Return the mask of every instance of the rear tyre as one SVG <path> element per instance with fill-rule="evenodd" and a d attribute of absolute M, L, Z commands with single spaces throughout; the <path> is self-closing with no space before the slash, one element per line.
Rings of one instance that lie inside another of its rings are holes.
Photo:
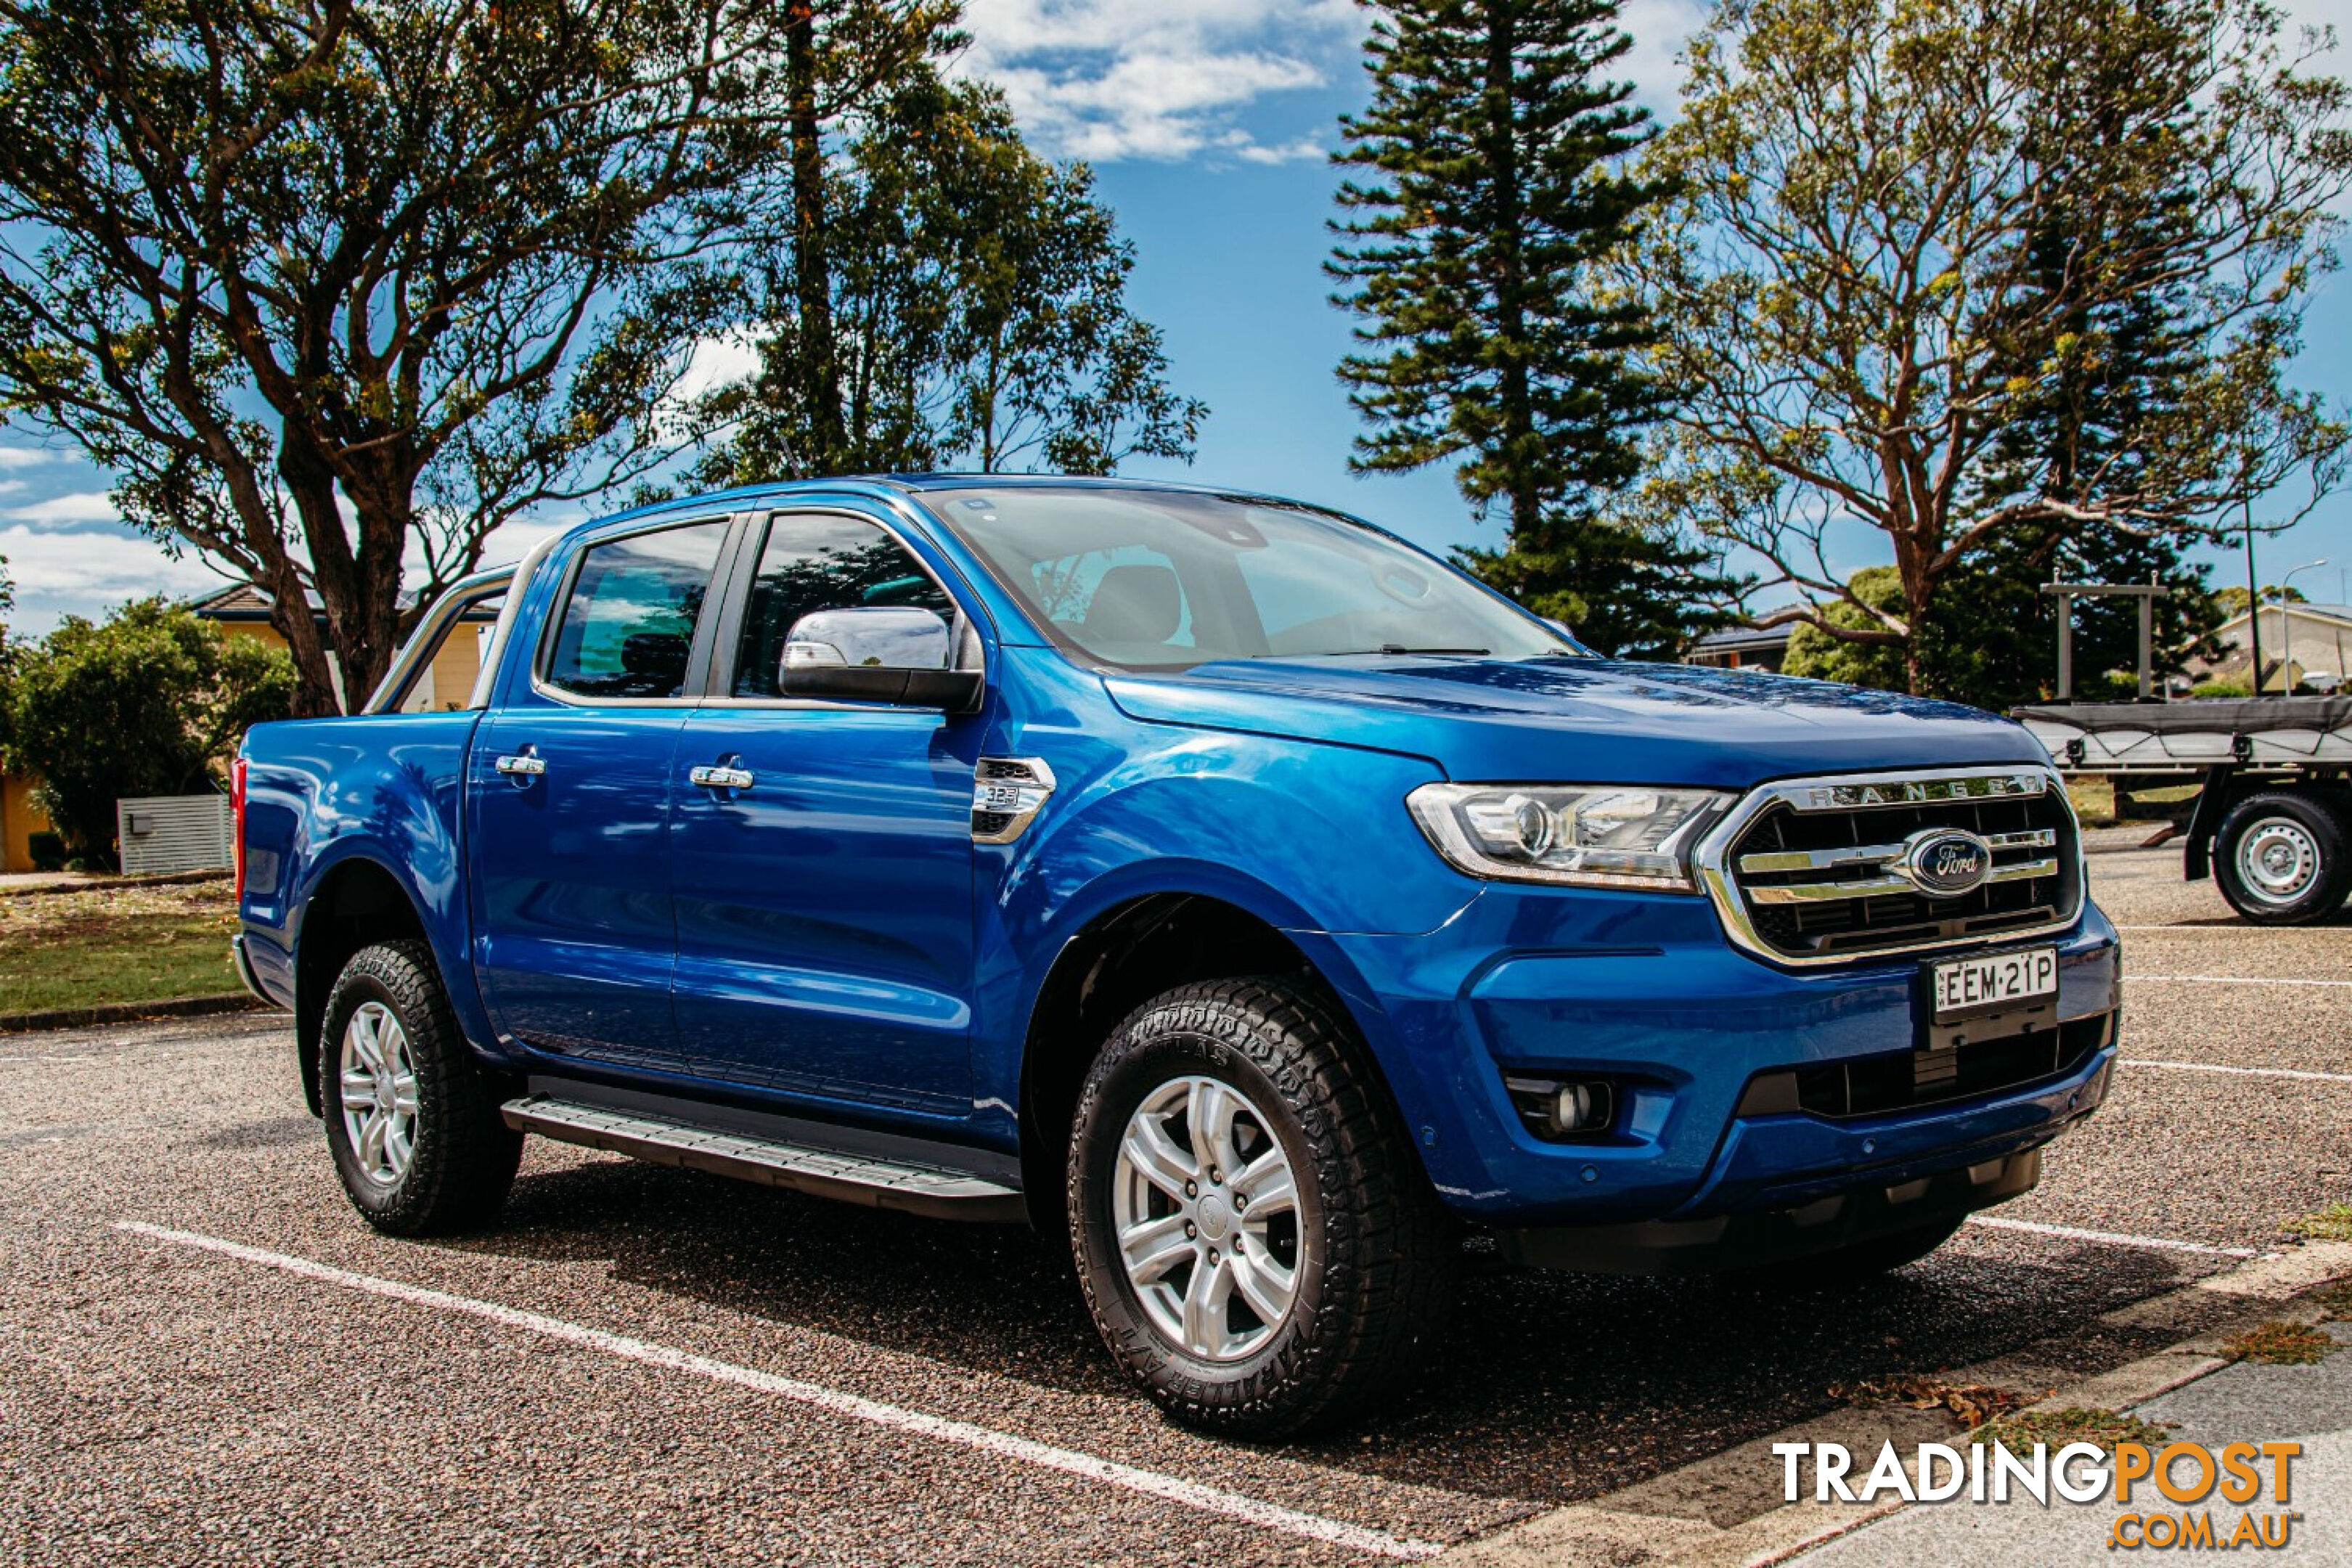
<path fill-rule="evenodd" d="M 362 1216 L 379 1231 L 407 1237 L 477 1228 L 495 1218 L 517 1171 L 523 1136 L 502 1123 L 497 1081 L 478 1061 L 457 1026 L 429 950 L 420 942 L 394 942 L 362 949 L 343 968 L 328 1002 L 322 1033 L 321 1089 L 327 1135 L 343 1186 Z"/>
<path fill-rule="evenodd" d="M 2303 924 L 2323 919 L 2337 909 L 2352 887 L 2352 856 L 2347 856 L 2345 826 L 2332 806 L 2305 794 L 2273 791 L 2252 794 L 2231 807 L 2222 819 L 2215 844 L 2214 874 L 2223 896 L 2247 921 L 2264 925 Z"/>
<path fill-rule="evenodd" d="M 1102 1050 L 1079 1097 L 1068 1163 L 1067 1209 L 1077 1274 L 1100 1333 L 1125 1370 L 1177 1421 L 1212 1433 L 1274 1437 L 1340 1424 L 1402 1387 L 1433 1342 L 1450 1298 L 1458 1242 L 1385 1097 L 1341 1017 L 1318 993 L 1285 981 L 1263 978 L 1201 983 L 1165 993 L 1129 1016 Z"/>

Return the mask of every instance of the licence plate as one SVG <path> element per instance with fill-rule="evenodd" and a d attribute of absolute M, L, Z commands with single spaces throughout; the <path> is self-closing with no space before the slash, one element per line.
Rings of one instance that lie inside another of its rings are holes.
<path fill-rule="evenodd" d="M 1929 972 L 1934 1015 L 1939 1020 L 2055 994 L 2059 988 L 2056 952 L 2055 947 L 1998 953 L 1934 963 Z"/>

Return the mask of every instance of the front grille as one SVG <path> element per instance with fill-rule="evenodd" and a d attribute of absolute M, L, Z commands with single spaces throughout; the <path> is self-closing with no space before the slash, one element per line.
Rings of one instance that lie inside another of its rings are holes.
<path fill-rule="evenodd" d="M 1860 781 L 1780 790 L 1739 834 L 1724 857 L 1730 889 L 1757 943 L 1774 955 L 1811 962 L 1979 938 L 2053 925 L 2072 918 L 2081 898 L 2075 825 L 2063 796 L 2043 774 L 2023 773 L 1944 780 Z M 1972 890 L 1956 895 L 1930 895 L 1901 869 L 1906 845 L 1916 836 L 1939 828 L 1965 830 L 1984 838 L 1992 849 L 1990 879 Z"/>
<path fill-rule="evenodd" d="M 1797 1108 L 1815 1115 L 1833 1119 L 1876 1115 L 1994 1094 L 2054 1078 L 2074 1070 L 2108 1042 L 2114 1015 L 2101 1013 L 2021 1034 L 1938 1051 L 1903 1050 L 1813 1065 L 1795 1069 Z"/>

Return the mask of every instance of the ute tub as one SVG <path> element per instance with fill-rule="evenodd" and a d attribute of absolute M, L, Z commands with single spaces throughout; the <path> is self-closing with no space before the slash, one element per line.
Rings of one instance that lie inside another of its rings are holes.
<path fill-rule="evenodd" d="M 1703 901 L 1639 895 L 1522 893 L 1493 887 L 1445 931 L 1418 939 L 1337 938 L 1370 994 L 1358 1004 L 1433 1180 L 1449 1206 L 1465 1219 L 1505 1226 L 1609 1224 L 1790 1205 L 1909 1162 L 1926 1168 L 1981 1161 L 2036 1145 L 2095 1103 L 2115 1049 L 2106 1042 L 2037 1079 L 1881 1116 L 1817 1115 L 1802 1109 L 1740 1110 L 1759 1078 L 1913 1050 L 1920 1041 L 1923 958 L 1884 959 L 1834 971 L 1785 972 L 1732 950 Z M 1622 1107 L 1611 1131 L 1595 1142 L 1546 1142 L 1524 1125 L 1505 1088 L 1505 1075 L 1607 1079 L 1618 1087 Z M 2075 930 L 2059 939 L 2061 1024 L 2115 1014 L 2119 1000 L 2117 946 L 2108 922 L 2088 907 Z"/>

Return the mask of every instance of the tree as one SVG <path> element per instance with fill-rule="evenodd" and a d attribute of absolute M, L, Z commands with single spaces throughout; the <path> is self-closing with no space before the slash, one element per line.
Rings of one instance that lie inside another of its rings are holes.
<path fill-rule="evenodd" d="M 794 179 L 824 215 L 803 219 L 767 261 L 758 373 L 710 397 L 705 410 L 733 433 L 702 467 L 705 477 L 733 483 L 844 472 L 911 471 L 967 465 L 990 473 L 1024 466 L 1106 474 L 1129 455 L 1190 458 L 1205 405 L 1172 393 L 1159 331 L 1129 312 L 1123 295 L 1134 257 L 1083 164 L 1042 161 L 1023 142 L 1001 93 L 980 83 L 945 80 L 929 58 L 908 66 L 888 89 L 829 128 L 840 152 L 793 157 Z"/>
<path fill-rule="evenodd" d="M 40 778 L 37 798 L 76 858 L 112 864 L 118 798 L 201 793 L 252 723 L 287 716 L 297 679 L 289 655 L 253 638 L 232 637 L 184 608 L 152 598 L 127 605 L 101 625 L 71 616 L 37 645 L 19 649 L 5 695 L 7 767 Z"/>
<path fill-rule="evenodd" d="M 124 515 L 159 538 L 221 562 L 268 592 L 299 671 L 301 711 L 331 708 L 331 654 L 355 703 L 379 679 L 421 602 L 477 564 L 490 531 L 528 508 L 635 482 L 669 457 L 680 437 L 669 395 L 692 342 L 727 319 L 737 295 L 729 250 L 775 210 L 787 110 L 864 91 L 902 34 L 929 32 L 938 5 L 849 0 L 836 48 L 813 57 L 786 48 L 811 8 L 735 0 L 134 0 L 97 7 L 52 0 L 0 0 L 0 409 L 70 438 L 117 476 Z M 421 594 L 402 595 L 406 551 L 423 557 Z"/>
<path fill-rule="evenodd" d="M 2231 618 L 2245 614 L 2250 601 L 2246 587 L 2232 584 L 2220 589 L 2213 596 L 2214 610 L 2224 618 Z M 2260 591 L 2263 604 L 2308 603 L 2307 595 L 2301 590 L 2289 585 L 2264 584 Z"/>
<path fill-rule="evenodd" d="M 1679 544 L 1672 529 L 1615 527 L 1604 515 L 1607 500 L 1637 474 L 1640 431 L 1658 416 L 1666 390 L 1636 363 L 1654 334 L 1641 301 L 1616 287 L 1600 263 L 1631 237 L 1666 184 L 1625 167 L 1653 133 L 1647 112 L 1631 102 L 1632 88 L 1607 76 L 1632 46 L 1608 0 L 1402 0 L 1378 6 L 1365 49 L 1373 102 L 1340 122 L 1346 145 L 1334 161 L 1361 173 L 1340 186 L 1340 242 L 1326 269 L 1343 285 L 1333 301 L 1359 316 L 1361 349 L 1338 369 L 1365 422 L 1350 464 L 1359 472 L 1406 472 L 1453 460 L 1458 489 L 1482 517 L 1499 506 L 1508 524 L 1505 549 L 1465 552 L 1469 566 L 1535 611 L 1568 622 L 1604 648 L 1669 649 L 1695 626 L 1685 601 L 1716 584 L 1700 573 L 1708 553 Z"/>
<path fill-rule="evenodd" d="M 1963 563 L 1942 584 L 1934 614 L 1912 618 L 1894 566 L 1865 567 L 1847 580 L 1842 598 L 1822 605 L 1821 619 L 1794 626 L 1783 672 L 1892 690 L 1913 690 L 1912 651 L 1927 689 L 1948 699 L 1998 711 L 2055 695 L 2056 602 L 2042 586 L 2051 581 L 2145 582 L 2161 561 L 2171 561 L 2174 594 L 2154 601 L 2151 671 L 2159 678 L 2182 672 L 2193 657 L 2217 652 L 2208 636 L 2221 617 L 2203 584 L 2204 568 L 2181 564 L 2169 542 L 2093 527 L 2055 538 L 2011 535 Z M 2137 692 L 2137 609 L 2131 599 L 2084 597 L 2074 601 L 2073 653 L 2077 695 L 2127 697 Z M 1840 635 L 1878 627 L 1888 616 L 1913 620 L 1914 646 Z"/>
<path fill-rule="evenodd" d="M 1763 557 L 1801 600 L 1785 612 L 1840 638 L 1899 647 L 1912 690 L 1937 689 L 1924 647 L 1946 587 L 2002 542 L 2029 561 L 2055 539 L 2080 555 L 2086 529 L 2178 541 L 2208 532 L 2225 509 L 2299 480 L 2315 500 L 2340 477 L 2346 426 L 2282 379 L 2314 280 L 2334 265 L 2332 203 L 2352 177 L 2343 87 L 2281 50 L 2281 18 L 2257 0 L 1728 0 L 1690 47 L 1685 116 L 1656 142 L 1651 171 L 1678 186 L 1633 271 L 1667 326 L 1656 369 L 1681 395 L 1652 499 Z M 1902 589 L 1901 608 L 1869 605 L 1827 567 L 1831 538 L 1858 521 L 1884 534 Z M 2147 333 L 2134 368 L 2116 369 L 2116 347 L 2135 330 Z"/>
<path fill-rule="evenodd" d="M 1809 622 L 1793 626 L 1781 673 L 1883 689 L 1904 690 L 1907 686 L 1901 649 L 1894 645 L 1840 637 L 1836 631 L 1876 626 L 1879 616 L 1902 613 L 1905 607 L 1899 576 L 1891 565 L 1858 570 L 1845 585 L 1847 596 L 1822 607 L 1822 625 Z"/>

